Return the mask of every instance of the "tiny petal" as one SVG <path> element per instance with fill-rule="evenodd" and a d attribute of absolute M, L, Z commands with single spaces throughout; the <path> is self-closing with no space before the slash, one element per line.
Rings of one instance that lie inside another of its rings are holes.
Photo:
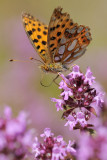
<path fill-rule="evenodd" d="M 66 126 L 70 125 L 69 126 L 69 129 L 72 130 L 73 130 L 74 126 L 75 128 L 76 122 L 76 121 L 73 116 L 69 115 L 66 119 L 68 120 L 65 125 Z"/>
<path fill-rule="evenodd" d="M 75 154 L 76 152 L 76 150 L 72 147 L 73 143 L 72 144 L 71 140 L 69 140 L 69 144 L 67 146 L 67 152 Z"/>
<path fill-rule="evenodd" d="M 80 88 L 79 87 L 78 92 L 82 92 L 83 90 L 84 89 Z"/>
<path fill-rule="evenodd" d="M 77 65 L 76 64 L 73 68 L 73 71 L 68 75 L 72 78 L 76 78 L 77 76 L 81 76 L 84 75 L 80 72 L 79 68 L 81 68 Z"/>
<path fill-rule="evenodd" d="M 35 141 L 32 147 L 32 153 L 35 153 L 35 157 L 39 156 L 40 154 L 41 153 L 39 147 L 40 149 L 40 144 L 37 137 L 35 137 Z"/>
<path fill-rule="evenodd" d="M 63 137 L 60 135 L 58 136 L 57 137 L 57 141 L 59 142 L 63 141 Z"/>
<path fill-rule="evenodd" d="M 84 83 L 87 83 L 88 81 L 89 85 L 92 85 L 95 81 L 94 80 L 95 78 L 92 73 L 89 67 L 88 67 L 86 72 L 85 77 Z"/>
<path fill-rule="evenodd" d="M 64 96 L 64 100 L 68 100 L 69 96 L 73 96 L 73 94 L 70 88 L 67 88 L 67 89 L 59 95 Z"/>
<path fill-rule="evenodd" d="M 76 122 L 80 124 L 82 126 L 80 127 L 85 127 L 87 125 L 87 121 L 85 119 L 85 114 L 81 112 L 77 112 L 77 118 Z"/>
<path fill-rule="evenodd" d="M 52 98 L 50 99 L 54 102 L 58 102 L 56 104 L 57 111 L 62 110 L 63 110 L 63 106 L 62 108 L 63 104 L 65 104 L 64 100 L 60 99 Z"/>
<path fill-rule="evenodd" d="M 45 128 L 44 130 L 44 134 L 41 134 L 41 137 L 48 137 L 53 136 L 53 133 L 51 133 L 51 129 L 49 128 Z"/>

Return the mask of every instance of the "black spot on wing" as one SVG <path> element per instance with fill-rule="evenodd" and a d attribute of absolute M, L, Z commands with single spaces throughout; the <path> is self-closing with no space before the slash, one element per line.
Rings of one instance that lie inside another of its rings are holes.
<path fill-rule="evenodd" d="M 44 33 L 42 34 L 47 35 L 47 32 L 45 31 L 42 32 Z"/>
<path fill-rule="evenodd" d="M 44 29 L 48 29 L 45 25 Z"/>
<path fill-rule="evenodd" d="M 38 49 L 41 47 L 38 45 L 37 48 Z"/>
<path fill-rule="evenodd" d="M 58 43 L 60 43 L 61 39 L 58 39 Z"/>
<path fill-rule="evenodd" d="M 57 36 L 60 36 L 61 34 L 61 32 L 57 32 Z"/>
<path fill-rule="evenodd" d="M 52 44 L 51 43 L 50 48 L 54 46 L 54 44 Z"/>
<path fill-rule="evenodd" d="M 40 39 L 41 39 L 41 35 L 37 35 L 37 38 Z"/>
<path fill-rule="evenodd" d="M 56 27 L 57 28 L 61 27 L 60 26 L 59 23 Z"/>
<path fill-rule="evenodd" d="M 70 26 L 74 25 L 73 24 L 73 22 L 70 22 Z"/>
<path fill-rule="evenodd" d="M 37 43 L 38 41 L 38 39 L 35 39 L 32 41 Z"/>
<path fill-rule="evenodd" d="M 53 52 L 56 48 L 56 47 L 51 50 Z"/>
<path fill-rule="evenodd" d="M 45 45 L 46 45 L 46 41 L 42 41 L 42 44 Z"/>
<path fill-rule="evenodd" d="M 32 35 L 32 31 L 30 30 L 26 32 L 31 36 Z"/>
<path fill-rule="evenodd" d="M 55 40 L 57 38 L 53 36 L 53 37 L 50 38 L 50 40 Z"/>
<path fill-rule="evenodd" d="M 41 28 L 36 29 L 40 32 L 41 30 Z"/>
<path fill-rule="evenodd" d="M 35 32 L 37 30 L 34 28 L 32 28 L 32 32 Z"/>
<path fill-rule="evenodd" d="M 46 50 L 43 49 L 39 52 L 42 53 L 44 53 L 42 52 Z"/>
<path fill-rule="evenodd" d="M 62 27 L 63 29 L 65 26 L 65 24 L 63 24 Z"/>

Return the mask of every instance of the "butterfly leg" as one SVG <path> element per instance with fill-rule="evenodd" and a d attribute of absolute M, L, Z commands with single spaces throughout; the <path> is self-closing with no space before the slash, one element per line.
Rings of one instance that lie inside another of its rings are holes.
<path fill-rule="evenodd" d="M 59 86 L 59 85 L 56 81 L 56 80 L 59 76 L 58 74 L 52 81 L 49 85 L 44 85 L 42 82 L 43 77 L 40 82 L 40 83 L 42 86 L 47 87 L 51 86 L 53 82 L 57 85 Z"/>
<path fill-rule="evenodd" d="M 54 83 L 59 86 L 59 85 L 56 81 L 56 80 L 59 76 L 59 73 L 53 80 Z"/>

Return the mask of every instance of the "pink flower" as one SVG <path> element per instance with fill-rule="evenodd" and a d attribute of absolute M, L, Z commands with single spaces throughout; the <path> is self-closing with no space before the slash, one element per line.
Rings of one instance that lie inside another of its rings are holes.
<path fill-rule="evenodd" d="M 27 127 L 27 116 L 25 112 L 20 112 L 18 116 L 14 118 L 12 116 L 12 112 L 10 107 L 6 107 L 4 111 L 4 118 L 0 118 L 0 152 L 0 160 L 19 160 L 25 159 L 24 158 L 29 152 L 30 147 L 31 149 L 33 135 L 32 132 L 33 134 L 32 130 L 28 130 Z"/>
<path fill-rule="evenodd" d="M 62 136 L 60 135 L 56 137 L 55 137 L 53 133 L 52 134 L 50 128 L 46 128 L 44 131 L 44 134 L 43 132 L 42 137 L 44 137 L 44 139 L 43 143 L 41 143 L 39 142 L 37 137 L 36 136 L 35 141 L 33 145 L 33 152 L 36 160 L 43 159 L 41 160 L 46 160 L 46 159 L 50 160 L 54 160 L 65 159 L 65 157 L 69 155 L 71 160 L 71 156 L 75 155 L 76 154 L 76 150 L 72 147 L 73 143 L 72 144 L 70 140 L 68 145 L 65 141 L 64 141 Z"/>
<path fill-rule="evenodd" d="M 64 100 L 60 99 L 51 98 L 53 99 L 50 99 L 54 102 L 58 102 L 56 104 L 57 111 L 62 110 L 63 110 L 63 107 L 62 107 L 64 104 L 65 103 Z"/>
<path fill-rule="evenodd" d="M 100 111 L 101 106 L 103 105 L 104 93 L 103 93 L 95 88 L 94 86 L 95 82 L 94 80 L 95 78 L 92 73 L 89 67 L 88 67 L 85 75 L 79 71 L 79 66 L 75 65 L 73 68 L 73 71 L 65 77 L 63 74 L 60 74 L 60 75 L 62 79 L 60 83 L 58 84 L 60 85 L 59 88 L 63 90 L 62 91 L 60 95 L 60 99 L 58 99 L 52 98 L 52 102 L 56 102 L 57 111 L 62 110 L 64 110 L 64 112 L 62 116 L 64 118 L 68 121 L 65 126 L 69 125 L 70 126 L 70 130 L 75 129 L 85 129 L 94 125 L 92 124 L 88 124 L 87 120 L 88 121 L 91 117 L 91 114 L 96 115 L 98 108 Z M 68 115 L 73 114 L 70 116 Z M 75 114 L 75 118 L 74 116 Z"/>
<path fill-rule="evenodd" d="M 106 160 L 107 158 L 107 128 L 103 126 L 102 126 L 98 128 L 95 136 L 92 137 L 85 133 L 82 133 L 82 134 L 79 140 L 78 147 L 77 156 L 77 160 L 84 160 L 82 159 L 87 160 L 92 159 L 92 160 L 96 159 L 101 160 Z"/>

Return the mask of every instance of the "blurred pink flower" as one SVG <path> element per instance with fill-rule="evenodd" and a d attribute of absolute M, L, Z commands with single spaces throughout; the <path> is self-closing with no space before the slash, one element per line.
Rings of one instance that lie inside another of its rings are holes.
<path fill-rule="evenodd" d="M 2 118 L 0 118 L 0 152 L 0 160 L 4 159 L 3 158 L 7 160 L 19 160 L 24 159 L 25 155 L 26 157 L 29 152 L 29 148 L 30 149 L 32 145 L 33 132 L 34 131 L 30 129 L 29 131 L 27 128 L 27 114 L 23 111 L 22 110 L 16 118 L 13 118 L 12 116 L 12 112 L 10 107 L 6 107 L 4 111 L 4 117 Z"/>
<path fill-rule="evenodd" d="M 103 126 L 101 127 L 100 127 L 97 129 L 96 136 L 93 137 L 85 133 L 82 134 L 79 140 L 78 147 L 77 156 L 77 160 L 91 160 L 89 159 L 94 160 L 96 159 L 101 160 L 107 160 L 107 128 Z"/>
<path fill-rule="evenodd" d="M 65 159 L 68 155 L 68 159 L 72 159 L 71 157 L 76 154 L 76 150 L 72 147 L 73 143 L 72 144 L 70 140 L 68 145 L 65 141 L 64 141 L 62 136 L 60 135 L 56 137 L 54 135 L 51 131 L 50 128 L 45 128 L 44 133 L 40 136 L 43 137 L 44 137 L 44 139 L 43 143 L 40 143 L 37 137 L 35 137 L 35 141 L 33 145 L 33 152 L 35 156 L 35 159 L 38 160 L 40 159 L 45 160 L 54 160 Z"/>

